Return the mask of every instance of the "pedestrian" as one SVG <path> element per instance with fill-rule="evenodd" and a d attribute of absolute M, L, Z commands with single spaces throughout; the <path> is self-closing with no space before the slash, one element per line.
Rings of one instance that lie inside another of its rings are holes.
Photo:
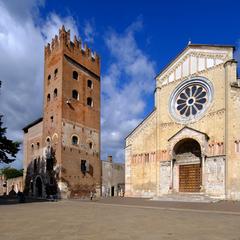
<path fill-rule="evenodd" d="M 92 202 L 93 196 L 93 192 L 91 190 L 90 194 L 90 198 Z"/>

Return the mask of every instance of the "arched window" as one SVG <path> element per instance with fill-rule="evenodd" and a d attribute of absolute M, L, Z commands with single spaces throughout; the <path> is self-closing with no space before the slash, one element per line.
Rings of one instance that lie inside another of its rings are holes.
<path fill-rule="evenodd" d="M 50 73 L 48 76 L 48 81 L 50 81 L 51 77 Z"/>
<path fill-rule="evenodd" d="M 50 94 L 48 94 L 47 96 L 47 100 L 49 103 L 50 99 Z"/>
<path fill-rule="evenodd" d="M 78 137 L 76 136 L 72 136 L 72 145 L 78 145 Z"/>
<path fill-rule="evenodd" d="M 73 76 L 72 74 L 73 79 L 78 80 L 78 73 L 75 71 L 73 71 Z"/>
<path fill-rule="evenodd" d="M 56 77 L 58 72 L 58 71 L 57 67 L 54 72 L 54 77 Z"/>
<path fill-rule="evenodd" d="M 40 143 L 38 141 L 37 143 L 37 149 L 41 148 L 40 147 Z"/>
<path fill-rule="evenodd" d="M 92 149 L 93 147 L 93 143 L 91 142 L 89 142 L 89 149 Z"/>
<path fill-rule="evenodd" d="M 92 90 L 93 86 L 93 82 L 90 80 L 88 80 L 87 83 L 88 88 L 91 88 Z"/>
<path fill-rule="evenodd" d="M 54 91 L 54 97 L 57 97 L 57 88 L 55 88 Z"/>
<path fill-rule="evenodd" d="M 34 144 L 32 142 L 31 147 L 32 152 L 34 149 Z"/>
<path fill-rule="evenodd" d="M 91 107 L 93 106 L 93 102 L 92 98 L 88 97 L 87 100 L 87 105 Z"/>
<path fill-rule="evenodd" d="M 52 138 L 48 137 L 47 136 L 46 141 L 49 145 L 51 141 L 51 139 Z"/>
<path fill-rule="evenodd" d="M 72 98 L 78 100 L 79 99 L 79 95 L 77 90 L 73 90 L 72 93 Z"/>

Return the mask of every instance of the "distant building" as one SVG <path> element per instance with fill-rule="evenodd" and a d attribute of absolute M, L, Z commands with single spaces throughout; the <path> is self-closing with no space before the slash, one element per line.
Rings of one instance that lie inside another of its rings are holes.
<path fill-rule="evenodd" d="M 8 195 L 11 190 L 14 190 L 17 194 L 20 190 L 20 192 L 23 192 L 23 178 L 22 176 L 14 178 L 8 179 L 2 174 L 0 174 L 0 196 L 4 195 Z"/>
<path fill-rule="evenodd" d="M 64 26 L 59 31 L 59 35 L 54 37 L 51 43 L 45 47 L 44 82 L 44 96 L 43 117 L 23 128 L 24 134 L 24 169 L 25 191 L 28 195 L 39 197 L 46 197 L 50 195 L 57 195 L 62 198 L 89 196 L 91 191 L 100 196 L 101 184 L 100 139 L 100 57 L 94 52 L 93 52 L 75 36 L 73 43 L 70 39 L 70 30 L 66 31 Z"/>
<path fill-rule="evenodd" d="M 125 167 L 123 163 L 114 163 L 112 160 L 112 156 L 108 156 L 108 160 L 107 161 L 103 160 L 102 163 L 102 195 L 103 197 L 112 196 L 120 196 L 124 194 L 125 188 Z"/>
<path fill-rule="evenodd" d="M 1 171 L 0 174 L 0 196 L 4 195 L 5 193 L 6 195 L 6 181 L 5 176 L 1 174 Z"/>

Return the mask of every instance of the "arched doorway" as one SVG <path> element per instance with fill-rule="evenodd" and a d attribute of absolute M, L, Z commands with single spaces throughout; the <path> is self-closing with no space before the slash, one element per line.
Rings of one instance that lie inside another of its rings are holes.
<path fill-rule="evenodd" d="M 189 138 L 180 141 L 175 145 L 174 150 L 174 159 L 177 165 L 178 165 L 179 173 L 179 192 L 200 192 L 201 188 L 202 181 L 201 172 L 201 146 L 196 140 Z"/>
<path fill-rule="evenodd" d="M 36 197 L 42 197 L 42 195 L 43 189 L 41 188 L 43 188 L 42 183 L 42 181 L 40 177 L 37 177 L 35 185 L 36 189 L 35 187 L 35 193 Z"/>

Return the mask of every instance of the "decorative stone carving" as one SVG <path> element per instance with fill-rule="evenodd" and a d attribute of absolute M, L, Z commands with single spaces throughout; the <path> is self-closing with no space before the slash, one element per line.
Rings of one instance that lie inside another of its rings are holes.
<path fill-rule="evenodd" d="M 200 145 L 202 154 L 206 155 L 207 153 L 208 145 L 208 141 L 209 137 L 204 133 L 194 129 L 188 127 L 184 127 L 169 139 L 169 146 L 170 156 L 172 159 L 174 154 L 173 152 L 174 146 L 180 141 L 186 138 L 191 138 L 197 141 Z"/>

